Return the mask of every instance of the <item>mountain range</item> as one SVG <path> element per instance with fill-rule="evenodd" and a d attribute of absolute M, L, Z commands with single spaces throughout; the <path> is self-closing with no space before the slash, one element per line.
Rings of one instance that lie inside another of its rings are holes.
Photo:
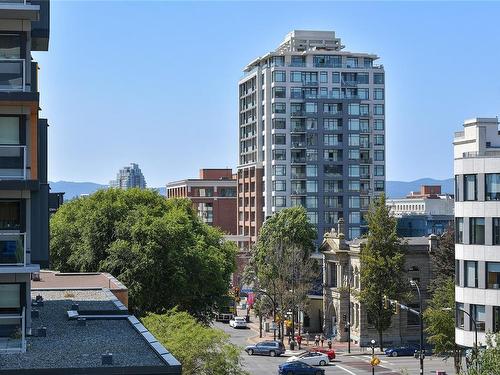
<path fill-rule="evenodd" d="M 406 182 L 404 181 L 386 181 L 386 193 L 388 198 L 400 198 L 405 196 L 412 191 L 419 191 L 421 185 L 442 185 L 442 193 L 448 193 L 453 194 L 454 188 L 454 183 L 453 178 L 443 180 L 439 180 L 430 178 L 424 178 L 413 181 Z M 89 182 L 56 181 L 58 182 L 50 182 L 51 192 L 65 192 L 64 199 L 69 200 L 84 194 L 91 194 L 100 189 L 105 189 L 109 186 L 91 182 Z M 165 187 L 159 187 L 161 188 L 155 188 L 163 195 L 165 195 Z"/>

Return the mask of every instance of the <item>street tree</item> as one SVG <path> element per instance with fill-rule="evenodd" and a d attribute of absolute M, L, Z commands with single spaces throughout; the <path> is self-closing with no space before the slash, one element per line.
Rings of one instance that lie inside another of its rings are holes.
<path fill-rule="evenodd" d="M 488 333 L 486 337 L 486 348 L 480 348 L 477 358 L 473 358 L 468 368 L 461 373 L 463 375 L 487 375 L 500 374 L 500 333 L 498 332 L 494 334 Z"/>
<path fill-rule="evenodd" d="M 200 324 L 196 319 L 187 313 L 173 309 L 160 314 L 149 314 L 142 318 L 142 322 L 149 331 L 182 363 L 182 375 L 247 375 L 248 373 L 242 369 L 241 356 L 241 349 L 229 342 L 229 336 L 219 329 Z"/>
<path fill-rule="evenodd" d="M 364 305 L 368 316 L 378 332 L 380 349 L 383 349 L 383 332 L 390 327 L 392 316 L 392 311 L 384 306 L 384 296 L 396 300 L 401 300 L 406 294 L 408 290 L 407 283 L 405 279 L 405 255 L 402 241 L 398 236 L 396 231 L 397 223 L 395 218 L 390 215 L 384 194 L 373 201 L 366 216 L 368 224 L 368 232 L 366 236 L 366 243 L 361 250 L 361 258 L 360 279 L 362 288 L 359 294 L 360 300 Z"/>
<path fill-rule="evenodd" d="M 223 234 L 218 230 L 202 222 L 192 208 L 192 203 L 186 199 L 166 199 L 156 192 L 136 189 L 126 190 L 110 189 L 100 191 L 88 197 L 76 199 L 64 204 L 51 219 L 51 260 L 53 268 L 65 272 L 91 272 L 102 271 L 111 273 L 128 287 L 130 307 L 139 315 L 149 311 L 159 313 L 175 306 L 190 313 L 198 319 L 206 321 L 211 319 L 213 310 L 223 303 L 230 283 L 230 277 L 235 268 L 235 244 L 223 241 Z"/>
<path fill-rule="evenodd" d="M 431 291 L 446 283 L 450 278 L 454 278 L 455 272 L 455 233 L 452 225 L 450 225 L 445 232 L 439 237 L 438 246 L 431 254 L 432 263 L 434 278 L 431 282 Z"/>

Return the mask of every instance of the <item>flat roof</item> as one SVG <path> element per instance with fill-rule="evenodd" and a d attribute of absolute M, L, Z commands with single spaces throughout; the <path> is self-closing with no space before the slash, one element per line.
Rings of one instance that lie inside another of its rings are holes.
<path fill-rule="evenodd" d="M 124 285 L 111 275 L 107 273 L 60 273 L 55 271 L 43 270 L 39 272 L 40 280 L 32 280 L 32 289 L 78 289 L 97 288 L 120 289 L 127 289 Z"/>
<path fill-rule="evenodd" d="M 27 336 L 27 352 L 0 356 L 0 373 L 53 374 L 83 373 L 88 374 L 181 374 L 180 364 L 133 316 L 123 315 L 125 309 L 109 290 L 69 290 L 32 290 L 32 299 L 41 294 L 44 300 L 43 306 L 33 307 L 39 311 L 39 317 L 32 320 L 33 334 L 40 327 L 46 327 L 46 337 Z M 122 312 L 120 318 L 106 319 L 102 318 L 94 319 L 87 318 L 86 325 L 80 327 L 76 319 L 68 319 L 68 312 L 74 303 L 78 303 L 80 312 L 100 310 Z M 113 365 L 102 365 L 101 356 L 106 353 L 113 353 Z"/>

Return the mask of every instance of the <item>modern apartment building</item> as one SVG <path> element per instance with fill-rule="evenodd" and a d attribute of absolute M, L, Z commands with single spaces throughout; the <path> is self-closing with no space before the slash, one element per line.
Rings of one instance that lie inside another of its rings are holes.
<path fill-rule="evenodd" d="M 31 274 L 39 271 L 41 266 L 48 266 L 48 195 L 49 189 L 47 181 L 47 120 L 39 117 L 38 66 L 32 57 L 31 51 L 47 51 L 49 39 L 49 0 L 2 0 L 0 4 L 0 352 L 26 352 L 26 335 L 31 333 L 32 326 L 31 307 Z"/>
<path fill-rule="evenodd" d="M 120 169 L 115 180 L 110 181 L 110 187 L 113 188 L 128 189 L 135 188 L 146 189 L 146 182 L 141 170 L 137 164 L 131 162 L 131 165 Z"/>
<path fill-rule="evenodd" d="M 457 322 L 455 333 L 456 344 L 466 347 L 473 347 L 475 342 L 474 321 L 477 326 L 479 343 L 485 344 L 485 332 L 500 332 L 500 138 L 498 126 L 498 118 L 474 118 L 464 122 L 462 131 L 455 133 L 454 142 L 455 206 L 456 243 L 455 247 L 456 267 L 456 286 L 455 290 Z"/>
<path fill-rule="evenodd" d="M 306 31 L 296 30 L 289 33 L 277 49 L 253 60 L 244 68 L 244 76 L 239 82 L 239 154 L 238 177 L 238 234 L 250 236 L 254 242 L 265 218 L 285 207 L 303 206 L 307 209 L 309 220 L 318 227 L 318 246 L 324 236 L 342 217 L 346 223 L 346 236 L 350 239 L 359 237 L 365 229 L 363 213 L 367 211 L 371 198 L 385 190 L 385 81 L 383 66 L 373 64 L 379 57 L 373 54 L 347 52 L 333 31 Z"/>
<path fill-rule="evenodd" d="M 411 237 L 428 236 L 431 234 L 442 235 L 454 221 L 454 199 L 452 195 L 448 194 L 442 194 L 440 185 L 422 185 L 420 192 L 412 192 L 404 198 L 387 199 L 386 204 L 390 209 L 393 216 L 397 218 L 397 225 L 398 235 L 402 237 Z"/>

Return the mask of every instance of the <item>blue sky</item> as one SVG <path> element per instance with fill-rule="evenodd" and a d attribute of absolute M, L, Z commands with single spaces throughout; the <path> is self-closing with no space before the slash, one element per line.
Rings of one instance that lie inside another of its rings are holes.
<path fill-rule="evenodd" d="M 377 53 L 386 70 L 387 180 L 411 180 L 423 177 L 447 178 L 452 176 L 452 137 L 466 118 L 496 116 L 500 111 L 500 33 L 497 26 L 500 13 L 500 3 L 352 2 L 182 2 L 58 1 L 51 1 L 51 31 L 49 52 L 34 54 L 40 64 L 41 114 L 49 119 L 49 176 L 51 180 L 89 181 L 107 183 L 122 166 L 134 161 L 140 164 L 149 186 L 162 186 L 169 181 L 196 176 L 200 167 L 236 167 L 237 160 L 237 83 L 247 62 L 275 48 L 291 29 L 335 30 L 348 51 Z"/>

